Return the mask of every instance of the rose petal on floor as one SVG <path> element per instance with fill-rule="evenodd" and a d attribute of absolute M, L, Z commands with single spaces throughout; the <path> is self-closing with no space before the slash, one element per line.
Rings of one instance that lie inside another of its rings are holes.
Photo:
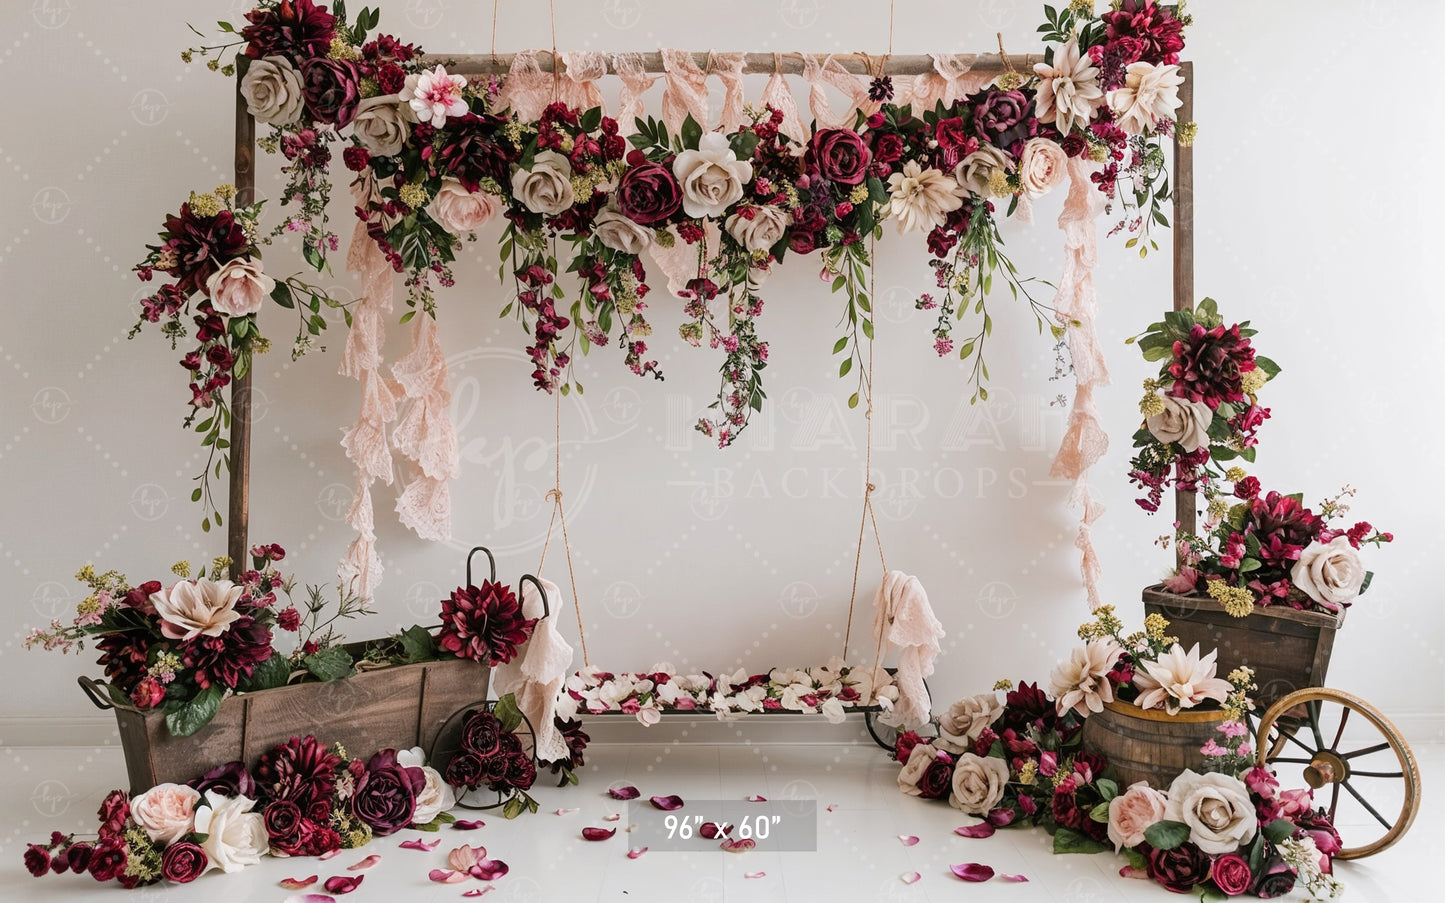
<path fill-rule="evenodd" d="M 984 838 L 992 836 L 996 832 L 996 828 L 991 824 L 985 821 L 974 825 L 960 827 L 955 829 L 954 833 L 960 836 L 970 838 Z"/>
<path fill-rule="evenodd" d="M 964 863 L 950 866 L 951 871 L 961 880 L 969 882 L 982 882 L 991 879 L 995 873 L 991 867 L 977 863 Z"/>
<path fill-rule="evenodd" d="M 453 869 L 432 869 L 428 876 L 431 881 L 439 883 L 454 884 L 467 880 L 469 876 L 467 872 L 458 871 Z"/>
<path fill-rule="evenodd" d="M 629 800 L 638 798 L 641 792 L 635 787 L 630 785 L 626 785 L 618 788 L 610 788 L 607 793 L 613 798 L 619 800 Z"/>
<path fill-rule="evenodd" d="M 919 872 L 912 872 L 904 873 L 900 876 L 900 880 L 907 885 L 911 885 L 917 883 L 922 877 Z"/>
<path fill-rule="evenodd" d="M 735 840 L 724 840 L 720 845 L 720 849 L 732 853 L 745 853 L 755 848 L 756 844 L 754 840 L 750 838 Z"/>
<path fill-rule="evenodd" d="M 987 824 L 997 827 L 1003 827 L 1012 823 L 1015 817 L 1014 810 L 1007 808 L 1001 807 L 990 811 L 986 817 Z"/>
<path fill-rule="evenodd" d="M 495 889 L 493 886 L 489 885 L 485 887 L 468 890 L 462 893 L 463 897 L 471 898 L 483 896 Z"/>
<path fill-rule="evenodd" d="M 613 822 L 617 821 L 621 819 L 621 813 L 607 814 L 603 818 L 604 821 Z"/>
<path fill-rule="evenodd" d="M 731 825 L 723 826 L 713 822 L 705 822 L 699 829 L 699 835 L 706 839 L 714 839 L 720 836 L 727 836 L 733 830 Z"/>
<path fill-rule="evenodd" d="M 349 877 L 345 876 L 333 876 L 325 881 L 324 886 L 327 891 L 334 894 L 341 895 L 352 892 L 364 881 L 364 876 Z"/>
<path fill-rule="evenodd" d="M 752 872 L 745 873 L 744 877 L 747 879 L 756 879 L 766 877 L 766 872 L 762 871 Z"/>
<path fill-rule="evenodd" d="M 289 878 L 282 879 L 278 885 L 283 889 L 293 891 L 303 890 L 315 884 L 319 879 L 319 875 L 313 875 L 303 879 Z"/>
<path fill-rule="evenodd" d="M 487 857 L 486 847 L 474 847 L 465 844 L 451 850 L 448 854 L 447 861 L 450 868 L 455 871 L 466 872 L 479 862 Z"/>
<path fill-rule="evenodd" d="M 1125 865 L 1119 869 L 1120 876 L 1127 878 L 1150 879 L 1147 870 L 1135 868 L 1129 865 Z"/>
<path fill-rule="evenodd" d="M 559 808 L 554 811 L 554 815 L 561 816 L 581 811 L 579 808 Z"/>
<path fill-rule="evenodd" d="M 441 842 L 440 838 L 429 842 L 421 839 L 411 839 L 403 841 L 399 844 L 400 848 L 412 849 L 427 852 L 434 850 Z"/>
<path fill-rule="evenodd" d="M 746 801 L 751 802 L 763 802 L 767 801 L 767 798 L 760 795 L 751 795 L 746 798 Z"/>
<path fill-rule="evenodd" d="M 287 898 L 283 903 L 336 903 L 335 898 L 327 894 L 313 893 L 306 894 L 295 894 Z"/>
<path fill-rule="evenodd" d="M 458 830 L 474 830 L 485 826 L 485 822 L 481 820 L 457 820 L 452 824 L 452 828 Z"/>
<path fill-rule="evenodd" d="M 323 861 L 329 860 L 341 854 L 343 850 L 339 848 L 338 849 L 329 851 L 320 855 L 318 858 Z"/>
<path fill-rule="evenodd" d="M 488 859 L 480 859 L 468 872 L 474 877 L 484 881 L 492 881 L 505 875 L 509 872 L 509 867 L 504 861 Z"/>
<path fill-rule="evenodd" d="M 380 854 L 371 854 L 346 868 L 350 871 L 357 871 L 367 869 L 377 864 L 381 859 Z"/>
<path fill-rule="evenodd" d="M 600 841 L 609 839 L 615 835 L 617 829 L 606 829 L 594 827 L 584 827 L 581 833 L 584 839 L 590 841 Z"/>
<path fill-rule="evenodd" d="M 916 845 L 920 840 L 919 836 L 909 835 L 898 835 L 898 838 L 904 846 L 909 847 Z"/>
<path fill-rule="evenodd" d="M 678 795 L 669 795 L 667 796 L 654 796 L 650 798 L 650 801 L 655 808 L 665 811 L 674 811 L 684 807 L 684 802 Z"/>
<path fill-rule="evenodd" d="M 827 812 L 833 812 L 837 808 L 837 804 L 830 804 L 826 809 Z"/>
<path fill-rule="evenodd" d="M 648 851 L 648 847 L 641 847 L 641 848 L 629 850 L 627 854 L 627 858 L 635 860 L 643 855 Z"/>
<path fill-rule="evenodd" d="M 1016 875 L 1006 874 L 1000 874 L 999 877 L 1004 880 L 1022 883 L 1026 883 L 1030 880 L 1025 876 L 1020 874 Z"/>

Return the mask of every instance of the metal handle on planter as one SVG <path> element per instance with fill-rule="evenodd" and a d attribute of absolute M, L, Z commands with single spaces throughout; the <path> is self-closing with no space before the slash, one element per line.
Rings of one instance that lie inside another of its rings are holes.
<path fill-rule="evenodd" d="M 77 682 L 91 702 L 99 709 L 106 710 L 117 708 L 132 711 L 140 710 L 128 704 L 117 703 L 106 689 L 108 685 L 103 681 L 97 681 L 85 676 L 79 676 Z"/>
<path fill-rule="evenodd" d="M 490 582 L 496 582 L 497 577 L 496 562 L 494 557 L 490 550 L 481 546 L 472 548 L 468 555 L 466 561 L 466 585 L 470 586 L 474 585 L 472 579 L 472 560 L 477 552 L 484 552 L 489 560 Z"/>
<path fill-rule="evenodd" d="M 530 574 L 526 574 L 521 577 L 519 581 L 518 592 L 519 599 L 522 595 L 521 589 L 523 584 L 529 581 L 535 586 L 543 604 L 544 612 L 543 617 L 537 620 L 542 620 L 550 616 L 550 611 L 547 592 L 538 578 Z"/>

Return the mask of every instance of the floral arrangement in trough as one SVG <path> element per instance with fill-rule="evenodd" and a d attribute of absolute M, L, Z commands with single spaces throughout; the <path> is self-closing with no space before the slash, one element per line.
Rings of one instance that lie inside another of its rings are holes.
<path fill-rule="evenodd" d="M 887 670 L 850 667 L 835 657 L 822 667 L 772 670 L 764 674 L 750 675 L 743 669 L 714 676 L 707 673 L 680 674 L 669 664 L 658 664 L 649 672 L 615 674 L 588 667 L 569 677 L 557 707 L 559 723 L 578 714 L 631 713 L 646 727 L 659 722 L 663 714 L 681 712 L 710 712 L 720 720 L 734 720 L 748 714 L 773 711 L 821 714 L 831 723 L 842 723 L 850 709 L 876 705 L 887 711 L 898 698 L 898 689 Z"/>
<path fill-rule="evenodd" d="M 1160 654 L 1168 623 L 1152 619 L 1146 631 L 1126 636 L 1110 610 L 1101 615 L 1079 631 L 1089 644 L 1056 669 L 1048 692 L 1034 684 L 1001 681 L 992 692 L 966 697 L 951 705 L 936 721 L 937 736 L 929 739 L 910 731 L 898 736 L 893 757 L 903 765 L 898 778 L 901 792 L 921 799 L 944 800 L 970 819 L 954 833 L 971 838 L 987 837 L 1007 826 L 1036 825 L 1052 833 L 1054 853 L 1094 853 L 1111 849 L 1128 857 L 1120 875 L 1151 879 L 1173 892 L 1209 895 L 1275 897 L 1290 893 L 1298 883 L 1317 899 L 1333 899 L 1343 890 L 1332 874 L 1332 857 L 1343 847 L 1324 810 L 1315 808 L 1310 789 L 1282 790 L 1272 772 L 1254 762 L 1245 721 L 1254 680 L 1243 668 L 1203 694 L 1224 708 L 1226 719 L 1200 751 L 1207 763 L 1202 773 L 1186 769 L 1164 789 L 1142 782 L 1121 788 L 1106 758 L 1081 746 L 1083 719 L 1116 692 L 1160 693 L 1179 702 L 1197 695 L 1176 683 L 1188 670 L 1203 683 L 1213 682 L 1212 665 L 1174 663 L 1150 672 L 1143 686 L 1124 676 L 1131 667 L 1155 665 L 1179 655 L 1178 645 Z M 989 880 L 995 870 L 977 862 L 951 867 L 965 881 Z"/>
<path fill-rule="evenodd" d="M 475 710 L 466 713 L 462 726 L 459 749 L 446 764 L 445 777 L 447 784 L 463 792 L 486 790 L 506 798 L 503 813 L 507 818 L 517 817 L 523 810 L 535 813 L 539 805 L 527 792 L 536 781 L 537 769 L 533 756 L 525 751 L 517 732 L 524 718 L 509 693 L 491 711 Z M 580 747 L 576 752 L 580 764 Z"/>
<path fill-rule="evenodd" d="M 184 51 L 229 75 L 245 60 L 240 90 L 254 118 L 271 131 L 259 144 L 286 157 L 289 182 L 282 201 L 297 207 L 283 228 L 304 234 L 306 258 L 320 269 L 335 241 L 326 219 L 332 144 L 342 143 L 344 163 L 355 174 L 356 212 L 393 269 L 405 275 L 412 315 L 432 315 L 458 249 L 492 218 L 505 219 L 499 254 L 516 296 L 501 312 L 516 318 L 527 335 L 533 383 L 544 392 L 583 390 L 574 370 L 577 353 L 615 343 L 632 372 L 662 378 L 649 346 L 648 276 L 642 255 L 653 249 L 696 257 L 683 287 L 685 342 L 723 350 L 718 398 L 696 427 L 726 447 L 761 406 L 768 345 L 759 332 L 763 279 L 788 255 L 818 254 L 834 291 L 847 291 L 835 353 L 846 354 L 838 370 L 866 389 L 859 342 L 872 335 L 871 244 L 887 219 L 926 238 L 941 296 L 922 295 L 917 306 L 938 312 L 930 340 L 938 354 L 973 358 L 974 399 L 987 398 L 984 347 L 994 324 L 985 304 L 996 277 L 1026 296 L 1028 283 L 1004 254 L 997 221 L 1060 184 L 1074 162 L 1088 165 L 1091 183 L 1121 210 L 1118 227 L 1142 253 L 1155 246 L 1148 228 L 1168 224 L 1162 209 L 1170 196 L 1162 143 L 1176 132 L 1191 141 L 1194 125 L 1175 123 L 1186 15 L 1150 0 L 1126 0 L 1098 14 L 1090 2 L 1046 9 L 1044 61 L 1030 73 L 1008 72 L 951 103 L 926 109 L 894 104 L 891 78 L 876 77 L 854 125 L 785 135 L 783 112 L 764 105 L 731 130 L 710 133 L 689 117 L 673 127 L 638 118 L 632 134 L 599 107 L 581 109 L 556 101 L 530 122 L 507 110 L 504 79 L 469 80 L 392 35 L 368 36 L 379 16 L 365 9 L 349 23 L 344 4 L 262 0 L 240 28 L 220 23 L 235 40 Z M 1059 339 L 1065 330 L 1047 306 L 1030 298 L 1039 323 Z M 953 324 L 968 317 L 976 324 L 967 339 L 955 341 Z M 576 274 L 576 288 L 563 288 L 562 273 Z"/>

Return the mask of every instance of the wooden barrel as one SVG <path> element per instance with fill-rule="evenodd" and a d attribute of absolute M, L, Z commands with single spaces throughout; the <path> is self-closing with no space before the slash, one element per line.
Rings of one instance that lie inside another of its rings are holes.
<path fill-rule="evenodd" d="M 1186 769 L 1200 771 L 1205 761 L 1199 749 L 1211 738 L 1221 738 L 1216 728 L 1224 722 L 1225 714 L 1222 710 L 1201 711 L 1185 710 L 1174 716 L 1162 710 L 1144 710 L 1130 703 L 1106 702 L 1104 712 L 1091 713 L 1084 723 L 1082 742 L 1084 749 L 1102 755 L 1115 770 L 1121 789 L 1141 780 L 1160 790 L 1166 789 L 1176 776 Z"/>

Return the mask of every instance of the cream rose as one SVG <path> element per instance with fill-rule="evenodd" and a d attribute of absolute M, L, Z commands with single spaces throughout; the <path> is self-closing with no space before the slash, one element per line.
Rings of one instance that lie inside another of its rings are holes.
<path fill-rule="evenodd" d="M 397 753 L 397 763 L 404 767 L 420 767 L 427 781 L 422 789 L 417 793 L 412 823 L 418 825 L 425 825 L 432 821 L 441 813 L 449 810 L 457 804 L 453 789 L 445 781 L 439 772 L 425 764 L 425 756 L 420 746 L 409 750 L 402 750 Z"/>
<path fill-rule="evenodd" d="M 1019 177 L 1025 194 L 1031 198 L 1041 197 L 1063 181 L 1067 173 L 1067 156 L 1056 142 L 1042 138 L 1033 138 L 1026 143 L 1019 164 Z"/>
<path fill-rule="evenodd" d="M 1165 393 L 1158 393 L 1164 407 L 1159 413 L 1146 417 L 1145 426 L 1155 438 L 1164 443 L 1178 443 L 1185 452 L 1193 452 L 1209 444 L 1208 428 L 1213 418 L 1213 412 L 1206 403 L 1179 398 Z"/>
<path fill-rule="evenodd" d="M 484 191 L 469 192 L 459 180 L 449 177 L 444 179 L 436 195 L 426 206 L 426 212 L 431 218 L 449 232 L 455 235 L 474 232 L 487 223 L 497 212 L 500 205 L 496 197 Z"/>
<path fill-rule="evenodd" d="M 1358 596 L 1365 577 L 1365 570 L 1347 535 L 1339 535 L 1325 545 L 1315 541 L 1304 549 L 1291 571 L 1291 579 L 1295 586 L 1317 603 L 1333 609 L 1350 602 Z"/>
<path fill-rule="evenodd" d="M 362 99 L 358 104 L 351 125 L 353 133 L 367 151 L 375 155 L 391 156 L 400 152 L 411 132 L 411 122 L 414 113 L 409 105 L 401 101 L 399 95 L 393 94 Z"/>
<path fill-rule="evenodd" d="M 952 753 L 961 753 L 970 748 L 979 735 L 1002 714 L 1002 707 L 993 693 L 983 693 L 961 699 L 949 707 L 939 720 L 939 737 L 934 743 Z"/>
<path fill-rule="evenodd" d="M 215 311 L 226 316 L 243 316 L 258 312 L 275 287 L 275 280 L 264 273 L 260 261 L 247 258 L 238 258 L 225 264 L 207 279 L 206 288 Z"/>
<path fill-rule="evenodd" d="M 199 792 L 188 786 L 164 782 L 133 798 L 130 804 L 131 815 L 152 841 L 158 844 L 167 845 L 173 843 L 193 831 L 195 819 L 195 805 L 201 796 Z"/>
<path fill-rule="evenodd" d="M 1134 847 L 1144 842 L 1144 831 L 1150 826 L 1164 819 L 1167 803 L 1166 795 L 1151 787 L 1143 780 L 1130 786 L 1127 790 L 1110 801 L 1108 809 L 1108 837 L 1114 843 L 1117 853 L 1124 847 Z"/>
<path fill-rule="evenodd" d="M 243 796 L 226 797 L 211 789 L 205 796 L 206 805 L 199 807 L 196 812 L 195 831 L 207 836 L 201 845 L 209 858 L 209 867 L 217 867 L 227 874 L 259 862 L 262 855 L 267 851 L 269 842 L 262 814 L 251 811 L 255 801 Z"/>
<path fill-rule="evenodd" d="M 925 743 L 918 743 L 911 751 L 908 759 L 897 778 L 900 791 L 907 795 L 918 797 L 923 794 L 918 785 L 923 776 L 933 764 L 941 750 Z"/>
<path fill-rule="evenodd" d="M 967 814 L 984 816 L 1002 800 L 1009 777 L 1008 765 L 1003 759 L 994 757 L 980 757 L 972 753 L 963 753 L 956 763 L 949 802 L 951 806 Z"/>
<path fill-rule="evenodd" d="M 547 215 L 557 215 L 571 207 L 574 201 L 574 192 L 571 184 L 572 168 L 569 160 L 557 151 L 545 150 L 535 154 L 531 170 L 518 169 L 512 176 L 513 195 L 530 210 Z"/>
<path fill-rule="evenodd" d="M 682 189 L 683 209 L 689 217 L 719 216 L 731 205 L 742 198 L 744 185 L 752 179 L 752 164 L 747 161 L 740 161 L 730 147 L 727 138 L 720 133 L 710 132 L 701 136 L 698 150 L 686 150 L 676 156 L 673 165 L 673 172 Z"/>
<path fill-rule="evenodd" d="M 184 580 L 149 596 L 161 621 L 161 631 L 168 638 L 178 640 L 190 640 L 199 635 L 218 636 L 228 630 L 231 624 L 241 616 L 234 608 L 244 589 L 228 580 L 217 581 L 201 578 L 197 580 Z"/>
<path fill-rule="evenodd" d="M 654 232 L 632 220 L 615 207 L 609 206 L 600 211 L 594 222 L 594 232 L 603 245 L 613 250 L 637 256 L 652 245 Z"/>
<path fill-rule="evenodd" d="M 270 125 L 285 125 L 297 122 L 303 106 L 303 94 L 300 74 L 288 58 L 280 56 L 269 56 L 259 60 L 253 60 L 242 79 L 239 90 L 247 105 L 248 112 L 259 122 Z"/>
<path fill-rule="evenodd" d="M 751 207 L 751 214 L 735 213 L 727 218 L 725 222 L 726 231 L 749 252 L 767 251 L 783 238 L 790 220 L 789 212 L 775 206 L 768 205 Z"/>
<path fill-rule="evenodd" d="M 1184 770 L 1169 787 L 1165 819 L 1185 823 L 1190 829 L 1190 840 L 1205 853 L 1215 855 L 1231 852 L 1254 839 L 1257 828 L 1257 815 L 1245 784 L 1237 778 L 1219 773 L 1198 774 L 1191 770 Z"/>
<path fill-rule="evenodd" d="M 983 145 L 976 151 L 968 155 L 955 166 L 953 174 L 958 184 L 974 195 L 983 198 L 990 197 L 989 185 L 991 177 L 997 169 L 1006 172 L 1012 169 L 1012 160 L 1000 150 L 990 145 Z"/>

